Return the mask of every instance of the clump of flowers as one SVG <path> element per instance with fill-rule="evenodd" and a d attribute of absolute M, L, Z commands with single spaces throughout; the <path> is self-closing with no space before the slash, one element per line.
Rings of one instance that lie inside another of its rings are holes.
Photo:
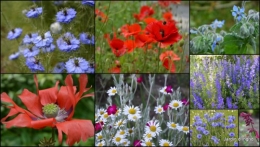
<path fill-rule="evenodd" d="M 107 92 L 107 98 L 106 107 L 100 106 L 96 107 L 95 119 L 96 123 L 95 128 L 96 137 L 95 144 L 103 146 L 167 146 L 188 145 L 188 140 L 189 126 L 187 126 L 189 112 L 188 105 L 182 105 L 180 89 L 175 90 L 168 84 L 168 93 L 161 93 L 159 88 L 156 92 L 160 95 L 156 99 L 151 92 L 155 83 L 154 76 L 149 75 L 149 86 L 142 84 L 138 84 L 139 79 L 135 75 L 131 75 L 131 83 L 124 83 L 124 75 L 119 75 L 119 80 L 116 75 L 112 75 L 115 86 L 110 88 Z M 143 87 L 147 93 L 146 102 L 136 105 L 134 97 L 137 96 L 136 89 L 139 87 Z M 168 107 L 164 108 L 166 101 L 169 101 Z M 167 81 L 167 76 L 165 76 L 165 81 Z M 156 103 L 156 106 L 151 105 Z M 163 125 L 167 123 L 167 126 Z"/>

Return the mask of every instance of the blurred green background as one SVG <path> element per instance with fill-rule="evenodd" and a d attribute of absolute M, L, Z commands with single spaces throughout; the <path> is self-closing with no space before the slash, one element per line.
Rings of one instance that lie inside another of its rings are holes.
<path fill-rule="evenodd" d="M 45 128 L 40 130 L 36 130 L 28 128 L 18 128 L 14 127 L 7 130 L 1 122 L 1 146 L 37 146 L 41 140 L 45 137 L 49 139 L 51 136 L 51 128 Z M 6 92 L 15 102 L 15 103 L 23 108 L 26 108 L 18 97 L 18 95 L 22 93 L 23 89 L 27 89 L 32 92 L 36 94 L 36 87 L 33 78 L 33 74 L 1 74 L 1 93 Z M 91 120 L 94 124 L 94 98 L 85 98 L 80 100 L 76 106 L 75 114 L 74 114 L 73 118 L 82 119 L 86 119 Z M 44 89 L 52 87 L 55 85 L 56 81 L 60 81 L 59 86 L 65 85 L 64 81 L 67 75 L 68 74 L 37 74 L 38 81 L 39 85 L 39 89 Z M 94 146 L 94 137 L 93 137 L 88 139 L 88 140 L 84 142 L 80 141 L 79 143 L 74 144 L 74 146 Z M 94 92 L 94 74 L 88 74 L 88 82 L 87 87 L 93 86 L 88 92 L 89 93 Z M 67 146 L 66 141 L 66 136 L 67 135 L 63 134 L 63 140 L 62 144 L 58 144 L 57 130 L 55 136 L 56 143 L 55 141 L 55 146 Z M 10 111 L 1 104 L 1 118 L 5 117 L 8 113 Z M 74 74 L 72 75 L 74 83 L 77 87 L 77 92 L 79 89 L 79 84 L 78 80 L 79 74 Z"/>
<path fill-rule="evenodd" d="M 79 38 L 79 34 L 83 32 L 90 32 L 90 34 L 94 34 L 94 7 L 89 6 L 80 4 L 83 1 L 67 1 L 59 5 L 54 5 L 54 1 L 35 1 L 37 2 L 29 1 L 1 1 L 1 73 L 29 73 L 31 72 L 25 64 L 25 59 L 22 53 L 19 58 L 15 60 L 9 60 L 9 56 L 14 53 L 18 51 L 19 44 L 21 43 L 25 35 L 29 33 L 35 33 L 33 32 L 44 33 L 50 30 L 50 25 L 56 21 L 56 13 L 66 7 L 75 9 L 77 13 L 73 21 L 68 24 L 62 24 L 62 29 L 61 34 L 52 34 L 53 39 L 53 43 L 56 47 L 54 51 L 50 53 L 41 53 L 37 56 L 40 56 L 40 61 L 45 68 L 45 73 L 50 73 L 55 65 L 59 62 L 65 62 L 69 60 L 69 58 L 76 57 L 82 57 L 90 62 L 94 62 L 94 45 L 86 45 L 80 44 L 80 48 L 76 51 L 68 53 L 60 51 L 57 46 L 56 40 L 65 32 L 71 32 L 77 38 Z M 35 5 L 39 7 L 43 7 L 43 13 L 37 18 L 28 18 L 21 12 L 24 10 L 29 10 L 31 6 Z M 6 38 L 9 31 L 14 28 L 22 28 L 23 32 L 19 38 L 15 40 L 9 40 Z M 38 27 L 36 29 L 34 25 Z"/>

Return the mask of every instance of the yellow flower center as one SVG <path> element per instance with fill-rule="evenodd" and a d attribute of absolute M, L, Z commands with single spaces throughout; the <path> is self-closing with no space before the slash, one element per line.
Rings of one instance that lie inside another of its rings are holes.
<path fill-rule="evenodd" d="M 146 136 L 147 138 L 151 138 L 153 136 L 151 134 L 147 134 Z"/>
<path fill-rule="evenodd" d="M 156 127 L 154 126 L 150 126 L 150 130 L 153 132 L 155 132 L 156 131 Z"/>
<path fill-rule="evenodd" d="M 180 105 L 177 103 L 173 103 L 173 107 L 178 107 Z"/>
<path fill-rule="evenodd" d="M 189 128 L 184 126 L 182 129 L 184 131 L 188 131 L 189 129 Z"/>
<path fill-rule="evenodd" d="M 120 134 L 120 135 L 124 135 L 125 133 L 125 131 L 121 131 Z"/>
<path fill-rule="evenodd" d="M 110 116 L 107 114 L 108 113 L 104 114 L 104 118 L 108 118 Z"/>
<path fill-rule="evenodd" d="M 115 93 L 118 91 L 115 89 L 114 89 L 110 92 Z"/>
<path fill-rule="evenodd" d="M 146 146 L 152 146 L 152 142 L 148 141 L 147 143 L 146 141 Z"/>
<path fill-rule="evenodd" d="M 121 120 L 118 124 L 118 126 L 121 126 L 123 123 Z"/>
<path fill-rule="evenodd" d="M 136 110 L 134 108 L 130 108 L 129 111 L 130 114 L 135 114 L 136 112 Z"/>
<path fill-rule="evenodd" d="M 130 129 L 128 130 L 129 134 L 133 133 L 133 131 L 134 130 Z"/>
<path fill-rule="evenodd" d="M 172 123 L 171 126 L 171 127 L 176 128 L 176 124 Z"/>
<path fill-rule="evenodd" d="M 104 111 L 100 111 L 100 114 L 103 115 L 104 113 Z"/>
<path fill-rule="evenodd" d="M 158 112 L 162 112 L 162 108 L 158 108 Z"/>
<path fill-rule="evenodd" d="M 115 142 L 120 142 L 121 140 L 120 136 L 119 138 L 118 136 L 115 140 L 117 141 Z"/>
<path fill-rule="evenodd" d="M 103 144 L 101 143 L 99 143 L 98 146 L 103 146 Z"/>
<path fill-rule="evenodd" d="M 168 142 L 166 142 L 162 145 L 165 146 L 170 146 Z"/>
<path fill-rule="evenodd" d="M 137 118 L 137 116 L 133 116 L 133 119 L 136 120 Z"/>
<path fill-rule="evenodd" d="M 103 138 L 101 134 L 100 136 L 99 134 L 98 139 L 102 139 Z"/>

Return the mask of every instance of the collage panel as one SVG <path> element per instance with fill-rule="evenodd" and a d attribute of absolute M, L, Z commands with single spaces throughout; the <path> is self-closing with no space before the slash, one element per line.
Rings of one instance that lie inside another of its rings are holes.
<path fill-rule="evenodd" d="M 190 146 L 238 146 L 238 110 L 190 110 L 190 134 L 191 138 L 190 142 Z"/>
<path fill-rule="evenodd" d="M 224 54 L 259 54 L 259 1 L 190 1 L 190 54 L 199 54 L 197 55 L 213 54 L 217 55 Z"/>
<path fill-rule="evenodd" d="M 74 75 L 66 74 L 1 74 L 1 146 L 94 146 L 94 102 L 95 83 L 93 74 L 72 74 Z"/>
<path fill-rule="evenodd" d="M 95 31 L 94 20 L 94 1 L 12 1 L 1 1 L 1 73 L 94 73 L 94 49 L 95 39 L 94 35 Z"/>
<path fill-rule="evenodd" d="M 249 110 L 239 110 L 239 146 L 259 146 L 259 109 L 255 110 L 251 110 L 253 109 Z"/>
<path fill-rule="evenodd" d="M 95 8 L 96 20 L 95 18 L 96 38 L 96 47 L 95 51 L 96 69 L 97 73 L 189 73 L 189 1 L 97 1 Z"/>
<path fill-rule="evenodd" d="M 190 71 L 190 96 L 191 100 L 190 108 L 193 109 L 259 109 L 259 55 L 191 55 L 190 58 L 191 62 Z"/>
<path fill-rule="evenodd" d="M 189 74 L 110 74 L 96 74 L 96 91 L 95 124 L 95 145 L 98 146 L 189 146 Z"/>

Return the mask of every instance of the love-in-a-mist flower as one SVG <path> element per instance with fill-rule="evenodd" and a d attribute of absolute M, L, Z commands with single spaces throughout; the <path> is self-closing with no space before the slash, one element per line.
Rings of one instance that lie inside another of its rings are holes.
<path fill-rule="evenodd" d="M 241 8 L 236 6 L 236 5 L 233 6 L 232 15 L 237 21 L 241 21 L 241 19 L 245 17 L 245 15 L 244 11 L 245 11 L 244 7 Z"/>
<path fill-rule="evenodd" d="M 69 59 L 65 64 L 66 69 L 68 73 L 85 73 L 88 69 L 90 67 L 89 62 L 84 59 L 80 57 L 74 57 L 76 58 Z"/>
<path fill-rule="evenodd" d="M 95 43 L 95 39 L 94 35 L 92 35 L 88 33 L 81 33 L 79 39 L 80 37 L 80 41 L 83 45 L 84 44 L 94 45 Z"/>
<path fill-rule="evenodd" d="M 110 88 L 107 92 L 109 96 L 113 96 L 118 93 L 117 92 L 117 91 L 116 87 L 110 87 Z"/>
<path fill-rule="evenodd" d="M 20 28 L 14 28 L 16 29 L 12 29 L 9 33 L 8 32 L 7 39 L 12 40 L 17 38 L 21 35 L 22 31 L 22 29 Z"/>
<path fill-rule="evenodd" d="M 82 0 L 82 4 L 85 5 L 94 6 L 95 4 L 95 2 L 94 1 L 86 0 Z"/>
<path fill-rule="evenodd" d="M 234 132 L 230 132 L 229 135 L 230 137 L 234 137 L 235 135 L 235 133 Z"/>
<path fill-rule="evenodd" d="M 105 141 L 103 140 L 101 141 L 96 143 L 95 146 L 105 146 Z"/>
<path fill-rule="evenodd" d="M 168 141 L 170 140 L 161 139 L 159 142 L 159 145 L 162 146 L 173 146 L 172 142 Z"/>
<path fill-rule="evenodd" d="M 40 62 L 39 60 L 34 57 L 28 57 L 30 58 L 26 58 L 26 64 L 25 62 L 26 65 L 32 72 L 43 71 L 45 70 L 43 66 Z"/>
<path fill-rule="evenodd" d="M 136 120 L 141 118 L 141 113 L 140 108 L 136 106 L 137 107 L 131 106 L 126 105 L 123 111 L 123 114 L 128 116 L 128 119 L 132 121 L 136 121 Z"/>
<path fill-rule="evenodd" d="M 50 52 L 55 51 L 53 50 L 57 47 L 56 46 L 52 44 L 49 46 L 43 47 L 41 48 L 44 53 Z"/>
<path fill-rule="evenodd" d="M 38 33 L 29 33 L 28 35 L 27 33 L 23 39 L 23 42 L 24 44 L 28 44 L 33 43 L 35 38 L 38 37 Z"/>
<path fill-rule="evenodd" d="M 111 105 L 113 106 L 109 106 L 107 109 L 107 111 L 108 115 L 115 114 L 116 114 L 117 110 L 117 106 L 115 105 Z"/>
<path fill-rule="evenodd" d="M 202 134 L 197 134 L 197 138 L 200 139 L 202 138 Z"/>
<path fill-rule="evenodd" d="M 9 60 L 13 60 L 17 59 L 20 55 L 20 54 L 19 50 L 18 52 L 16 52 L 12 54 L 9 56 Z"/>
<path fill-rule="evenodd" d="M 169 105 L 171 108 L 177 110 L 177 108 L 183 107 L 182 106 L 182 102 L 178 100 L 172 100 Z"/>
<path fill-rule="evenodd" d="M 42 14 L 43 9 L 41 8 L 43 7 L 33 8 L 35 7 L 32 8 L 26 12 L 26 16 L 29 18 L 36 18 L 41 14 Z"/>
<path fill-rule="evenodd" d="M 167 122 L 167 126 L 171 129 L 176 130 L 178 127 L 179 126 L 178 123 L 171 122 Z"/>
<path fill-rule="evenodd" d="M 77 11 L 76 13 L 75 9 L 71 8 L 66 8 L 60 11 L 56 14 L 56 21 L 59 22 L 68 24 L 69 23 L 75 18 Z"/>
<path fill-rule="evenodd" d="M 45 33 L 36 37 L 33 41 L 33 42 L 36 46 L 36 47 L 40 48 L 42 47 L 46 47 L 50 46 L 53 41 L 53 39 L 51 35 L 50 31 L 49 31 Z"/>
<path fill-rule="evenodd" d="M 148 133 L 148 132 L 154 135 L 160 135 L 158 134 L 162 131 L 159 123 L 158 120 L 152 120 L 146 123 L 148 124 L 145 126 L 145 132 Z"/>
<path fill-rule="evenodd" d="M 176 128 L 180 131 L 184 132 L 185 134 L 189 133 L 189 127 L 187 126 L 179 126 Z"/>
<path fill-rule="evenodd" d="M 40 53 L 40 49 L 35 46 L 28 45 L 28 47 L 27 48 L 23 50 L 23 54 L 25 58 L 32 57 L 33 57 L 39 54 Z"/>
<path fill-rule="evenodd" d="M 116 146 L 117 144 L 117 146 L 121 144 L 125 138 L 125 136 L 123 135 L 117 134 L 113 137 L 112 141 Z"/>
<path fill-rule="evenodd" d="M 64 62 L 60 62 L 55 65 L 53 70 L 52 73 L 61 73 L 66 71 L 65 67 L 65 63 Z"/>
<path fill-rule="evenodd" d="M 10 128 L 14 126 L 19 127 L 25 127 L 37 129 L 41 129 L 47 127 L 57 128 L 58 132 L 58 139 L 61 144 L 62 140 L 62 135 L 64 132 L 67 136 L 66 143 L 70 146 L 77 142 L 81 140 L 85 141 L 90 137 L 94 136 L 94 127 L 91 120 L 72 119 L 75 112 L 76 105 L 81 98 L 86 98 L 94 95 L 91 93 L 82 95 L 90 89 L 86 88 L 88 79 L 87 76 L 82 74 L 79 78 L 79 92 L 76 92 L 76 87 L 73 83 L 72 75 L 68 75 L 65 80 L 65 86 L 58 87 L 59 81 L 57 81 L 54 87 L 46 89 L 39 90 L 38 85 L 38 80 L 35 74 L 34 79 L 36 85 L 36 89 L 37 93 L 35 94 L 26 89 L 19 95 L 19 97 L 28 110 L 26 110 L 20 107 L 5 93 L 1 93 L 1 102 L 11 103 L 13 105 L 6 107 L 10 109 L 9 114 L 5 117 L 0 120 L 5 126 L 6 128 Z M 5 120 L 12 116 L 16 116 L 12 119 L 8 121 Z"/>
<path fill-rule="evenodd" d="M 165 112 L 162 106 L 161 105 L 157 105 L 159 106 L 156 106 L 154 110 L 156 114 L 163 114 L 161 113 Z"/>
<path fill-rule="evenodd" d="M 80 41 L 76 38 L 75 37 L 72 33 L 68 32 L 66 33 L 59 38 L 57 40 L 57 44 L 60 50 L 66 52 L 74 51 L 78 49 L 80 46 Z"/>

